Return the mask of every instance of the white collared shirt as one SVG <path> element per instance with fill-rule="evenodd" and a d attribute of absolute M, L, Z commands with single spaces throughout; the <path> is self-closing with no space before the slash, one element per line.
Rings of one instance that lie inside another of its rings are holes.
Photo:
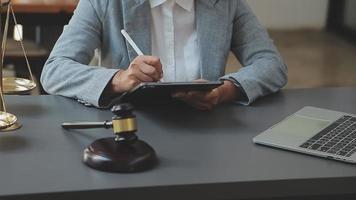
<path fill-rule="evenodd" d="M 194 0 L 150 0 L 152 19 L 151 27 L 152 39 L 152 55 L 160 57 L 163 67 L 163 81 L 168 82 L 177 81 L 182 82 L 195 80 L 201 78 L 201 62 L 200 51 L 198 45 L 195 21 L 195 9 Z"/>

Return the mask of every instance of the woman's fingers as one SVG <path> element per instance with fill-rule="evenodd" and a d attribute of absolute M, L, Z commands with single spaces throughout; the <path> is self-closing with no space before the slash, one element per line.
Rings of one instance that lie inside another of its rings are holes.
<path fill-rule="evenodd" d="M 154 67 L 147 64 L 142 64 L 139 68 L 140 72 L 146 75 L 147 76 L 149 76 L 152 80 L 149 82 L 156 81 L 157 81 L 161 79 L 161 75 L 159 71 L 155 68 Z"/>
<path fill-rule="evenodd" d="M 216 105 L 215 102 L 210 100 L 210 97 L 207 97 L 211 94 L 208 92 L 199 92 L 193 91 L 195 92 L 178 92 L 172 95 L 175 98 L 177 98 L 197 109 L 200 110 L 210 110 Z"/>
<path fill-rule="evenodd" d="M 161 62 L 159 57 L 153 56 L 142 56 L 143 62 L 155 68 L 160 76 L 160 79 L 163 75 L 163 70 Z"/>

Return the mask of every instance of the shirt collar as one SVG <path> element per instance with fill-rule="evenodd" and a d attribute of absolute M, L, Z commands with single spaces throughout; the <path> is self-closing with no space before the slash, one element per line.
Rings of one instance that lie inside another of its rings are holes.
<path fill-rule="evenodd" d="M 167 1 L 174 1 L 180 6 L 184 9 L 188 11 L 191 11 L 193 7 L 194 3 L 194 0 L 149 0 L 150 2 L 151 8 L 157 7 L 166 2 Z"/>

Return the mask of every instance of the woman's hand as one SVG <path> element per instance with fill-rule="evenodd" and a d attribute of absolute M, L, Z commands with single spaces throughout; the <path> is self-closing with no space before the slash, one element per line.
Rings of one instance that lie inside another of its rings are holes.
<path fill-rule="evenodd" d="M 197 91 L 183 92 L 178 92 L 174 94 L 173 95 L 174 98 L 177 98 L 197 109 L 203 111 L 210 110 L 217 105 L 223 103 L 235 100 L 238 96 L 239 90 L 231 81 L 224 81 L 223 85 L 210 91 L 206 92 Z M 197 82 L 206 81 L 204 80 L 197 80 Z"/>
<path fill-rule="evenodd" d="M 163 76 L 162 65 L 159 58 L 154 56 L 137 56 L 131 63 L 127 70 L 121 70 L 116 73 L 111 82 L 111 92 L 118 93 L 122 93 L 130 90 L 136 86 L 143 82 L 156 82 L 160 80 Z"/>

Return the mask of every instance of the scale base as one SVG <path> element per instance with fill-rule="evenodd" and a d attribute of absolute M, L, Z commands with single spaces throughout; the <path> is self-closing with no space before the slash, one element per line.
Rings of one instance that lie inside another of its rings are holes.
<path fill-rule="evenodd" d="M 21 126 L 17 121 L 17 117 L 14 115 L 13 114 L 2 111 L 0 111 L 0 132 L 8 131 L 12 131 L 17 129 L 21 127 Z"/>
<path fill-rule="evenodd" d="M 23 125 L 18 122 L 15 122 L 14 124 L 9 127 L 2 129 L 0 129 L 0 132 L 9 132 L 14 131 L 21 128 L 22 126 Z"/>
<path fill-rule="evenodd" d="M 115 138 L 103 138 L 95 141 L 84 150 L 84 157 L 83 162 L 90 167 L 98 170 L 110 172 L 123 173 L 130 173 L 143 171 L 148 170 L 152 168 L 157 164 L 158 160 L 155 152 L 153 148 L 146 143 L 140 140 L 137 140 L 129 143 L 127 142 L 119 142 L 115 141 Z"/>

